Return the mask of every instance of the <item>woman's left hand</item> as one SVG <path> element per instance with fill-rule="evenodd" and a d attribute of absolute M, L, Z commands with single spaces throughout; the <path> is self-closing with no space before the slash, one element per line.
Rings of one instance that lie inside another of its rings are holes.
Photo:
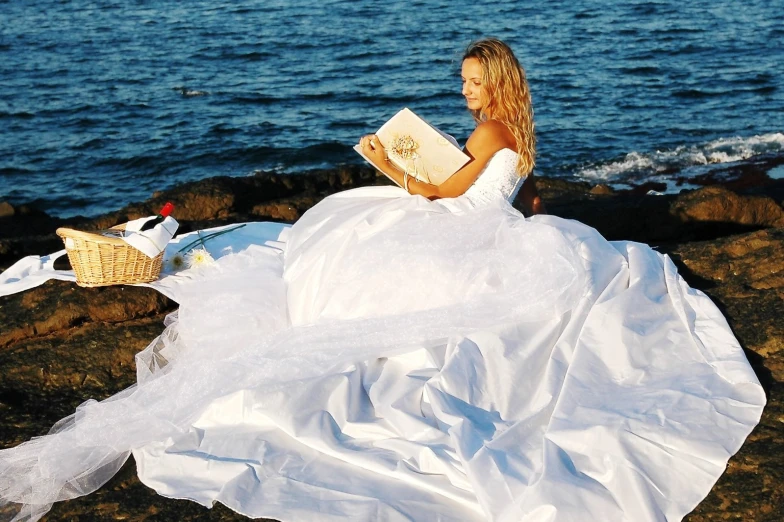
<path fill-rule="evenodd" d="M 359 144 L 362 151 L 372 162 L 379 166 L 383 165 L 387 160 L 386 152 L 378 137 L 374 134 L 370 134 L 362 137 Z"/>

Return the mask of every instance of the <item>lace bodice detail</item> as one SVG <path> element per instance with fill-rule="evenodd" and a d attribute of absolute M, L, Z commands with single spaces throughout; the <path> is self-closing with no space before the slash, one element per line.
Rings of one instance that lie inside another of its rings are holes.
<path fill-rule="evenodd" d="M 487 163 L 484 169 L 472 186 L 463 195 L 475 204 L 484 204 L 501 199 L 505 199 L 511 203 L 519 191 L 525 179 L 519 176 L 516 170 L 518 156 L 516 152 L 508 148 L 504 148 L 495 153 Z"/>

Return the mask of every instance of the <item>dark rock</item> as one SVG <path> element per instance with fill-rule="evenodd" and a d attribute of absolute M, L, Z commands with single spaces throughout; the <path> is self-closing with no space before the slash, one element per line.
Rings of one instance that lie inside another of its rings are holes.
<path fill-rule="evenodd" d="M 671 208 L 671 212 L 684 222 L 716 222 L 763 227 L 771 227 L 784 226 L 784 211 L 772 198 L 765 196 L 741 196 L 721 186 L 711 186 L 680 196 Z"/>
<path fill-rule="evenodd" d="M 645 183 L 623 191 L 635 195 L 647 195 L 651 192 L 658 193 L 662 193 L 668 189 L 666 183 L 660 182 L 645 182 Z"/>
<path fill-rule="evenodd" d="M 0 201 L 0 219 L 10 217 L 14 215 L 15 211 L 14 207 L 9 203 L 4 201 Z"/>
<path fill-rule="evenodd" d="M 768 174 L 771 170 L 784 164 L 784 155 L 773 153 L 760 154 L 739 162 L 716 166 L 705 173 L 694 176 L 677 178 L 678 184 L 685 184 L 709 186 L 720 185 L 734 191 L 752 191 L 762 188 L 766 188 L 777 183 Z"/>
<path fill-rule="evenodd" d="M 607 239 L 614 240 L 626 239 L 649 243 L 661 242 L 683 237 L 688 231 L 683 229 L 681 221 L 669 213 L 669 206 L 677 197 L 672 195 L 656 196 L 621 194 L 616 193 L 611 195 L 589 195 L 579 198 L 561 198 L 546 201 L 548 213 L 580 221 L 599 230 Z"/>
<path fill-rule="evenodd" d="M 251 214 L 259 220 L 268 220 L 292 223 L 300 217 L 300 213 L 296 206 L 296 202 L 287 203 L 285 202 L 272 203 L 256 205 L 251 210 Z"/>
<path fill-rule="evenodd" d="M 599 184 L 590 189 L 589 193 L 593 195 L 607 195 L 612 194 L 616 191 L 609 186 L 605 184 Z"/>
<path fill-rule="evenodd" d="M 766 392 L 768 401 L 760 422 L 736 456 L 730 460 L 727 470 L 714 487 L 711 493 L 686 520 L 692 522 L 728 520 L 763 521 L 784 520 L 784 491 L 780 486 L 784 480 L 784 432 L 781 428 L 784 417 L 784 302 L 784 228 L 776 228 L 710 241 L 681 244 L 666 248 L 679 266 L 679 271 L 692 286 L 705 291 L 723 312 L 738 339 Z"/>
<path fill-rule="evenodd" d="M 78 326 L 44 335 L 27 338 L 0 348 L 0 409 L 3 415 L 0 424 L 0 447 L 10 447 L 34 436 L 46 434 L 54 423 L 73 412 L 80 403 L 91 398 L 101 400 L 135 383 L 134 356 L 161 333 L 164 314 L 155 316 L 129 320 L 121 323 L 86 322 Z"/>
<path fill-rule="evenodd" d="M 21 257 L 53 252 L 62 249 L 62 241 L 53 232 L 66 221 L 51 216 L 25 205 L 12 208 L 12 212 L 4 217 L 0 217 L 0 267 L 7 267 Z"/>
<path fill-rule="evenodd" d="M 103 322 L 118 323 L 159 314 L 174 309 L 175 304 L 157 291 L 146 287 L 116 286 L 93 288 L 81 288 L 72 283 L 52 280 L 38 287 L 22 293 L 0 298 L 0 324 L 4 324 L 0 336 L 0 350 L 12 343 L 35 337 L 44 336 L 68 330 L 88 322 Z"/>
<path fill-rule="evenodd" d="M 711 239 L 771 227 L 784 226 L 784 211 L 774 199 L 765 195 L 740 195 L 721 187 L 709 187 L 676 195 L 636 195 L 629 193 L 618 193 L 601 196 L 593 194 L 558 198 L 547 202 L 548 212 L 564 217 L 578 220 L 596 228 L 609 240 L 624 239 L 650 243 L 659 243 Z"/>
<path fill-rule="evenodd" d="M 540 195 L 544 200 L 548 201 L 566 197 L 579 197 L 584 196 L 590 192 L 593 186 L 586 182 L 567 180 L 558 178 L 536 177 L 535 180 L 537 189 Z"/>

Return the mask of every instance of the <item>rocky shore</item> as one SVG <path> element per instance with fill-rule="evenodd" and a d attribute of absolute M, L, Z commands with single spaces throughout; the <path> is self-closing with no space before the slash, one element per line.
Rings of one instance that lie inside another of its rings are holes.
<path fill-rule="evenodd" d="M 768 522 L 784 520 L 784 386 L 784 181 L 764 174 L 784 163 L 781 157 L 760 157 L 741 166 L 718 169 L 702 180 L 706 187 L 677 195 L 648 195 L 653 185 L 622 192 L 604 186 L 542 178 L 536 182 L 550 213 L 579 220 L 598 229 L 608 239 L 627 239 L 649 243 L 671 256 L 690 285 L 707 293 L 725 314 L 768 395 L 768 404 L 758 425 L 707 498 L 685 519 L 691 522 L 734 520 Z M 51 281 L 35 289 L 0 299 L 0 448 L 10 447 L 43 433 L 87 398 L 104 399 L 135 382 L 134 356 L 161 332 L 165 315 L 175 310 L 177 305 L 149 288 L 134 287 L 81 288 L 71 283 Z M 284 176 L 266 173 L 244 178 L 214 178 L 186 184 L 98 218 L 56 219 L 32 208 L 0 202 L 0 271 L 25 255 L 51 253 L 63 247 L 54 230 L 61 225 L 86 230 L 103 228 L 156 212 L 165 200 L 175 202 L 181 232 L 234 222 L 267 220 L 291 222 L 326 195 L 357 186 L 388 183 L 366 167 L 349 167 Z M 191 502 L 162 498 L 137 481 L 132 458 L 119 473 L 95 494 L 55 505 L 44 520 L 225 521 L 247 519 L 219 505 L 210 511 Z"/>

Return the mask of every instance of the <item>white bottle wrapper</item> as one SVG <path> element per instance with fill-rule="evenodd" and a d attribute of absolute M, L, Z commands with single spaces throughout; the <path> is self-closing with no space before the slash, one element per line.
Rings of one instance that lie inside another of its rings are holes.
<path fill-rule="evenodd" d="M 151 219 L 155 219 L 155 216 L 129 221 L 126 225 L 126 233 L 122 240 L 151 258 L 156 256 L 163 251 L 178 229 L 178 222 L 170 216 L 166 217 L 163 221 L 151 229 L 143 231 L 139 231 L 143 224 Z"/>

